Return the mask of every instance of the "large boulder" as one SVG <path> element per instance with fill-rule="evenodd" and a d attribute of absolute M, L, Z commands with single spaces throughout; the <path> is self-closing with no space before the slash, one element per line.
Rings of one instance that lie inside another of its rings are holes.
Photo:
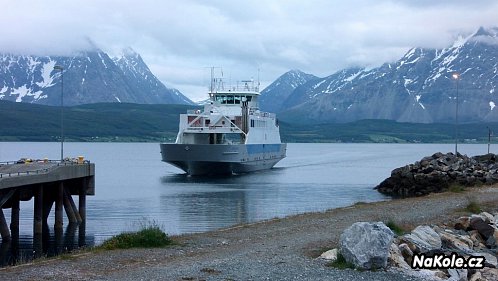
<path fill-rule="evenodd" d="M 349 262 L 353 263 L 357 268 L 364 269 L 371 269 L 386 268 L 389 255 L 389 250 L 395 234 L 382 222 L 357 222 L 345 230 L 340 237 L 340 251 L 343 257 Z"/>

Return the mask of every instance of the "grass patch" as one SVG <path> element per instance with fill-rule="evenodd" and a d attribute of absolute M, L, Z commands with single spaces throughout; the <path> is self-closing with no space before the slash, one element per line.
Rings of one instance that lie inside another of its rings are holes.
<path fill-rule="evenodd" d="M 336 260 L 331 262 L 327 264 L 327 266 L 332 267 L 336 269 L 355 269 L 355 265 L 347 261 L 341 253 L 338 253 L 337 258 Z"/>
<path fill-rule="evenodd" d="M 480 204 L 475 201 L 470 201 L 466 207 L 465 208 L 466 211 L 476 214 L 481 212 L 482 210 Z"/>
<path fill-rule="evenodd" d="M 386 226 L 392 230 L 396 235 L 400 236 L 404 234 L 405 232 L 405 231 L 401 226 L 397 225 L 394 221 L 390 220 L 386 223 Z"/>
<path fill-rule="evenodd" d="M 114 236 L 103 243 L 99 248 L 107 250 L 119 249 L 138 248 L 149 248 L 164 247 L 172 244 L 173 243 L 166 233 L 164 233 L 157 223 L 153 221 L 141 225 L 141 230 L 134 232 L 127 232 Z"/>
<path fill-rule="evenodd" d="M 449 185 L 448 190 L 451 192 L 456 193 L 460 193 L 464 191 L 465 191 L 465 187 L 464 186 L 457 183 L 453 183 Z"/>

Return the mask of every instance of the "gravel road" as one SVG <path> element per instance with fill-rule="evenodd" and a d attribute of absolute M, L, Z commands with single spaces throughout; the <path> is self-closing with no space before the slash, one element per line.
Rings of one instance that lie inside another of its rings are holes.
<path fill-rule="evenodd" d="M 0 280 L 368 280 L 419 280 L 413 277 L 409 277 L 393 270 L 372 272 L 351 270 L 337 270 L 326 266 L 324 261 L 314 258 L 322 252 L 336 246 L 343 230 L 358 221 L 393 221 L 400 225 L 413 227 L 422 224 L 444 223 L 462 214 L 462 209 L 472 200 L 480 203 L 484 206 L 498 206 L 498 187 L 473 188 L 463 193 L 451 193 L 433 194 L 429 196 L 364 204 L 317 213 L 312 213 L 239 226 L 205 233 L 185 235 L 172 237 L 178 244 L 172 247 L 163 249 L 141 249 L 106 251 L 88 251 L 52 259 L 40 260 L 28 264 L 0 269 Z"/>

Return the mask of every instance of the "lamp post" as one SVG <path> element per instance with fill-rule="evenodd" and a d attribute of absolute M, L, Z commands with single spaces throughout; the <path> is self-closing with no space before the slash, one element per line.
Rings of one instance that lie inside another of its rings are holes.
<path fill-rule="evenodd" d="M 61 162 L 63 161 L 64 157 L 63 149 L 64 145 L 64 125 L 63 121 L 64 117 L 63 104 L 63 74 L 64 68 L 60 65 L 55 65 L 54 68 L 54 70 L 60 70 L 61 76 L 61 93 L 60 114 L 61 134 L 60 132 L 61 138 L 61 152 L 60 154 Z"/>
<path fill-rule="evenodd" d="M 458 84 L 460 77 L 461 76 L 457 73 L 453 73 L 452 76 L 453 80 L 454 78 L 456 82 L 456 98 L 455 123 L 455 155 L 457 155 L 458 151 L 458 109 L 459 105 L 458 90 Z"/>
<path fill-rule="evenodd" d="M 490 148 L 491 136 L 492 132 L 490 128 L 488 127 L 487 126 L 488 132 L 488 145 L 487 154 L 491 153 L 490 152 Z"/>

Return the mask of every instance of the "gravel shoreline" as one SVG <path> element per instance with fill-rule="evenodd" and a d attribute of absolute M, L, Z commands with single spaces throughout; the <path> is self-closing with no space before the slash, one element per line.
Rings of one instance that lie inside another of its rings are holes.
<path fill-rule="evenodd" d="M 351 206 L 318 213 L 310 213 L 255 223 L 242 225 L 216 231 L 172 237 L 179 245 L 162 249 L 140 249 L 105 251 L 89 251 L 7 268 L 0 269 L 0 280 L 420 280 L 395 271 L 362 272 L 354 270 L 337 270 L 326 266 L 324 261 L 315 259 L 320 253 L 336 246 L 343 230 L 358 221 L 393 221 L 400 225 L 414 226 L 447 222 L 463 213 L 462 209 L 471 201 L 479 202 L 483 206 L 498 206 L 498 185 L 493 187 L 473 188 L 461 193 L 443 193 L 414 198 L 402 199 L 372 203 L 362 203 Z"/>

